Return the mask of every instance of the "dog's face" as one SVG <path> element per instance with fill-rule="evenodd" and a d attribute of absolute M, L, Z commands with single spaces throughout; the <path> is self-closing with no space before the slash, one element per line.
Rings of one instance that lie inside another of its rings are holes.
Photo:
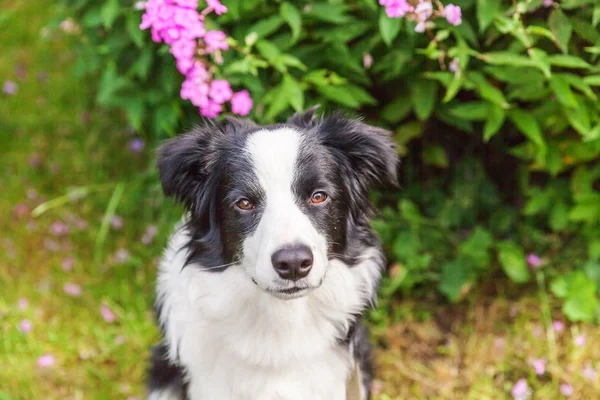
<path fill-rule="evenodd" d="M 369 212 L 368 191 L 372 183 L 395 181 L 397 159 L 392 141 L 384 131 L 340 116 L 315 120 L 312 111 L 292 117 L 286 124 L 260 127 L 248 121 L 230 120 L 224 124 L 207 126 L 169 141 L 160 149 L 159 170 L 165 194 L 174 196 L 184 203 L 191 214 L 187 226 L 192 236 L 189 246 L 190 261 L 208 269 L 220 271 L 226 268 L 243 268 L 249 278 L 262 290 L 280 298 L 288 299 L 303 296 L 321 285 L 331 259 L 348 255 L 348 234 L 366 221 Z"/>

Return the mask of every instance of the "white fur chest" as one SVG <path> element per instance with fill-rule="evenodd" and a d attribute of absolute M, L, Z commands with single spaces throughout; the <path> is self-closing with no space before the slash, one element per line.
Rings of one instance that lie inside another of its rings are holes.
<path fill-rule="evenodd" d="M 331 262 L 322 286 L 307 296 L 292 300 L 281 300 L 261 291 L 248 277 L 241 266 L 234 265 L 221 272 L 211 272 L 192 265 L 182 269 L 186 251 L 177 251 L 186 239 L 185 234 L 177 230 L 162 260 L 158 280 L 158 297 L 162 306 L 161 319 L 170 358 L 186 368 L 191 400 L 256 400 L 292 400 L 301 399 L 344 400 L 347 380 L 352 364 L 350 352 L 347 347 L 338 344 L 338 338 L 347 330 L 353 314 L 360 313 L 370 295 L 380 272 L 371 265 L 358 265 L 351 268 L 338 261 Z"/>

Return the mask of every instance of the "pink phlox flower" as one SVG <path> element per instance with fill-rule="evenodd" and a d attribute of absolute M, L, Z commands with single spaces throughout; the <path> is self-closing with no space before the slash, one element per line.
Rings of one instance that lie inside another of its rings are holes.
<path fill-rule="evenodd" d="M 444 11 L 446 19 L 449 23 L 456 26 L 461 24 L 462 22 L 462 12 L 460 7 L 452 4 L 450 4 L 446 6 Z"/>
<path fill-rule="evenodd" d="M 209 100 L 206 105 L 200 107 L 200 114 L 206 117 L 210 118 L 214 118 L 218 116 L 222 110 L 222 106 L 219 103 Z"/>
<path fill-rule="evenodd" d="M 48 354 L 40 356 L 37 360 L 37 365 L 40 367 L 45 368 L 54 365 L 55 361 L 55 359 L 53 355 Z"/>
<path fill-rule="evenodd" d="M 66 294 L 70 296 L 77 297 L 81 295 L 82 293 L 82 289 L 80 285 L 74 283 L 68 282 L 64 284 L 63 289 L 63 290 Z"/>
<path fill-rule="evenodd" d="M 514 400 L 525 400 L 529 398 L 531 394 L 527 381 L 523 378 L 516 382 L 511 391 Z"/>
<path fill-rule="evenodd" d="M 247 90 L 243 90 L 238 92 L 237 92 L 232 96 L 231 103 L 232 112 L 242 116 L 248 115 L 251 110 L 253 106 L 253 102 Z"/>
<path fill-rule="evenodd" d="M 527 257 L 527 262 L 531 267 L 536 268 L 542 265 L 543 261 L 541 257 L 534 253 L 530 253 Z"/>
<path fill-rule="evenodd" d="M 117 317 L 116 316 L 110 308 L 106 304 L 102 304 L 100 310 L 101 314 L 103 318 L 107 323 L 111 323 L 115 321 L 116 321 Z"/>
<path fill-rule="evenodd" d="M 222 104 L 231 99 L 233 94 L 229 82 L 225 80 L 213 80 L 210 85 L 209 93 L 209 97 L 218 104 Z"/>
<path fill-rule="evenodd" d="M 31 321 L 27 319 L 25 319 L 21 321 L 19 325 L 19 330 L 25 334 L 30 333 L 33 327 L 33 325 Z"/>
<path fill-rule="evenodd" d="M 226 36 L 225 32 L 212 30 L 207 32 L 206 33 L 203 39 L 206 45 L 206 53 L 212 53 L 220 49 L 223 50 L 227 50 L 229 47 L 226 41 Z"/>
<path fill-rule="evenodd" d="M 220 15 L 227 12 L 228 11 L 227 7 L 222 4 L 219 0 L 207 0 L 207 2 L 208 8 L 214 10 L 214 12 L 218 15 Z"/>
<path fill-rule="evenodd" d="M 535 359 L 532 361 L 532 365 L 534 369 L 537 376 L 541 376 L 545 373 L 546 361 L 543 359 Z"/>
<path fill-rule="evenodd" d="M 560 391 L 563 396 L 568 397 L 572 396 L 574 392 L 574 391 L 573 387 L 570 384 L 564 383 L 560 385 Z"/>

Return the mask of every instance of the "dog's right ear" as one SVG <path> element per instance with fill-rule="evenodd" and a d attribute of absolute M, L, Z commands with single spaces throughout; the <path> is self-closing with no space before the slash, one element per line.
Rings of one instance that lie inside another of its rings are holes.
<path fill-rule="evenodd" d="M 288 124 L 296 126 L 300 128 L 310 128 L 316 125 L 318 121 L 315 116 L 315 112 L 321 105 L 316 105 L 301 113 L 296 113 L 289 118 L 287 122 Z"/>
<path fill-rule="evenodd" d="M 220 126 L 211 123 L 169 140 L 158 149 L 158 159 L 157 164 L 160 178 L 165 195 L 173 197 L 182 203 L 191 211 L 198 211 L 206 202 L 211 186 L 211 180 L 216 179 L 211 171 L 218 158 L 217 145 L 218 140 L 223 137 L 223 132 Z"/>

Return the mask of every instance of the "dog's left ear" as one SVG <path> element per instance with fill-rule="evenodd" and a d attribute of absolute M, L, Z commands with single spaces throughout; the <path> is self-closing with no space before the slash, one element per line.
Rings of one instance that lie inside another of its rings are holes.
<path fill-rule="evenodd" d="M 368 125 L 360 120 L 347 119 L 340 114 L 335 114 L 332 116 L 324 119 L 319 126 L 320 135 L 324 144 L 330 148 L 340 163 L 354 179 L 352 183 L 353 189 L 358 189 L 365 195 L 375 186 L 379 185 L 386 186 L 392 186 L 397 184 L 397 170 L 399 161 L 396 146 L 389 131 Z"/>

